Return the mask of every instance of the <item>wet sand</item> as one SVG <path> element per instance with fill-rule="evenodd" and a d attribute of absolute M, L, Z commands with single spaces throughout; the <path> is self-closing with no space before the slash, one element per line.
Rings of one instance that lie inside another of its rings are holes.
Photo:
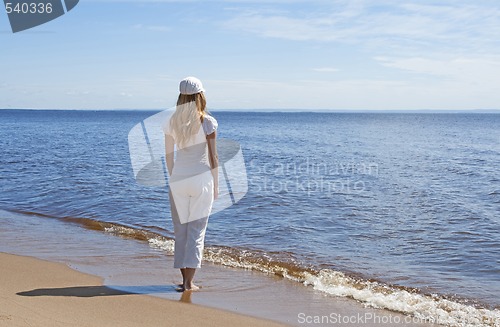
<path fill-rule="evenodd" d="M 280 326 L 280 324 L 264 320 L 200 306 L 122 291 L 114 290 L 103 285 L 100 278 L 72 270 L 63 264 L 48 262 L 33 258 L 0 253 L 0 273 L 1 277 L 0 298 L 0 326 L 147 326 Z"/>
<path fill-rule="evenodd" d="M 105 320 L 96 324 L 87 319 L 108 319 L 109 325 L 165 326 L 168 320 L 174 326 L 181 323 L 185 326 L 210 325 L 225 325 L 238 326 L 241 321 L 249 316 L 266 320 L 245 320 L 244 325 L 253 326 L 271 326 L 271 321 L 293 326 L 317 326 L 318 319 L 323 321 L 318 325 L 348 326 L 432 326 L 402 314 L 380 309 L 368 308 L 353 299 L 328 295 L 296 282 L 258 272 L 205 263 L 197 273 L 195 280 L 202 287 L 202 291 L 183 294 L 175 291 L 176 284 L 180 282 L 180 274 L 173 266 L 173 257 L 149 244 L 83 228 L 53 219 L 23 216 L 2 211 L 0 235 L 0 252 L 12 253 L 19 256 L 2 255 L 0 273 L 0 326 L 56 326 L 62 320 L 61 326 L 107 326 Z M 31 256 L 52 262 L 47 262 L 20 256 Z M 122 324 L 120 318 L 129 321 L 131 325 Z"/>

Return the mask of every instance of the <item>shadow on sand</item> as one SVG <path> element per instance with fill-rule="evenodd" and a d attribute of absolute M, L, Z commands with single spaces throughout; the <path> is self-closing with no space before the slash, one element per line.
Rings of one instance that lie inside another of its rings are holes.
<path fill-rule="evenodd" d="M 117 288 L 105 286 L 82 286 L 74 287 L 52 288 L 43 288 L 15 293 L 20 296 L 55 296 L 78 297 L 114 296 L 137 294 L 145 294 L 143 295 L 158 293 L 169 293 L 176 292 L 175 286 L 161 285 L 152 285 L 148 286 L 115 286 Z"/>

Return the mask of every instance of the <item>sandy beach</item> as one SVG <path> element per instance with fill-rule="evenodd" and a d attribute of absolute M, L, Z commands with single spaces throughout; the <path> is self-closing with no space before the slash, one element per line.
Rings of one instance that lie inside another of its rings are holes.
<path fill-rule="evenodd" d="M 291 326 L 306 326 L 319 325 L 312 320 L 326 317 L 334 317 L 326 323 L 333 326 L 418 326 L 427 327 L 432 325 L 395 312 L 367 307 L 362 303 L 346 297 L 335 297 L 286 279 L 249 270 L 225 267 L 205 262 L 196 279 L 203 288 L 190 297 L 175 291 L 176 285 L 180 280 L 180 273 L 172 267 L 172 257 L 149 244 L 74 226 L 55 219 L 45 219 L 0 211 L 3 226 L 0 230 L 0 326 L 197 326 L 201 324 L 205 326 L 270 326 L 280 324 Z"/>
<path fill-rule="evenodd" d="M 284 326 L 273 322 L 196 305 L 114 290 L 104 286 L 100 278 L 75 271 L 63 264 L 45 261 L 33 258 L 0 253 L 0 274 L 1 278 L 0 297 L 0 326 L 65 326 L 221 326 Z"/>

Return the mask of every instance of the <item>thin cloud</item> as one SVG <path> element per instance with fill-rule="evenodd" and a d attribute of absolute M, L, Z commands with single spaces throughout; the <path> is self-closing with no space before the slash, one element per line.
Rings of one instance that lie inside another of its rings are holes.
<path fill-rule="evenodd" d="M 500 39 L 500 11 L 497 7 L 477 4 L 470 5 L 450 2 L 444 5 L 401 4 L 388 1 L 374 4 L 359 0 L 356 6 L 347 4 L 338 3 L 326 10 L 319 12 L 290 12 L 286 14 L 249 13 L 244 12 L 224 22 L 224 28 L 255 34 L 262 37 L 299 41 L 336 42 L 355 44 L 365 47 L 376 46 L 390 47 L 390 49 L 426 51 L 433 50 L 474 51 L 479 52 L 488 49 L 498 50 L 498 39 Z"/>
<path fill-rule="evenodd" d="M 331 67 L 322 67 L 318 68 L 313 68 L 313 71 L 320 72 L 324 72 L 329 73 L 338 72 L 339 70 L 339 69 Z"/>
<path fill-rule="evenodd" d="M 150 25 L 136 24 L 132 26 L 132 29 L 139 30 L 143 30 L 159 32 L 170 32 L 171 30 L 171 28 L 167 26 L 155 25 Z"/>
<path fill-rule="evenodd" d="M 451 80 L 462 83 L 466 85 L 473 83 L 482 87 L 495 87 L 500 84 L 500 57 L 455 57 L 448 59 L 432 59 L 421 57 L 400 58 L 380 57 L 374 58 L 384 66 L 398 69 L 422 75 L 434 76 L 443 79 Z"/>

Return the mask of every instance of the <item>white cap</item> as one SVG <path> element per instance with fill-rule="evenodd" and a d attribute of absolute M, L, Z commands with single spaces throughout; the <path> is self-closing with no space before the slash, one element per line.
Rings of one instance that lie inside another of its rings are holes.
<path fill-rule="evenodd" d="M 205 91 L 200 80 L 194 77 L 187 77 L 181 81 L 179 87 L 180 92 L 181 94 L 190 95 L 199 93 Z"/>

